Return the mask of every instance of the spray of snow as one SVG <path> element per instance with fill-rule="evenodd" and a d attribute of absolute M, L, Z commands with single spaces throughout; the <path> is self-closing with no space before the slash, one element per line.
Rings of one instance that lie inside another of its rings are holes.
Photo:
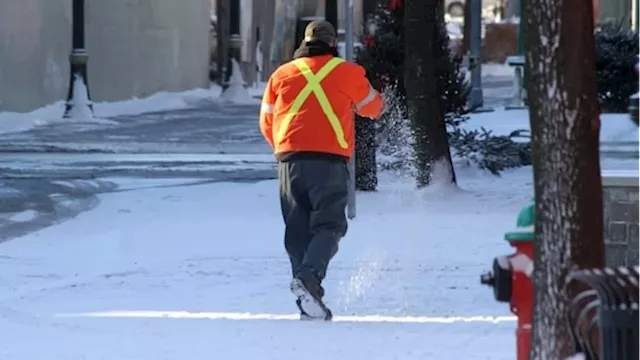
<path fill-rule="evenodd" d="M 404 102 L 398 98 L 396 86 L 387 86 L 382 92 L 387 107 L 384 116 L 377 123 L 377 140 L 378 150 L 377 159 L 381 170 L 387 170 L 391 171 L 398 176 L 408 178 L 414 178 L 416 174 L 413 166 L 414 154 L 413 143 L 414 139 L 411 128 L 410 121 L 406 116 Z"/>
<path fill-rule="evenodd" d="M 220 97 L 223 101 L 236 104 L 247 104 L 258 103 L 259 100 L 252 97 L 246 87 L 246 83 L 243 78 L 240 64 L 234 59 L 232 59 L 232 71 L 227 88 L 222 93 Z"/>
<path fill-rule="evenodd" d="M 384 262 L 373 260 L 364 262 L 362 266 L 359 266 L 349 278 L 342 288 L 345 289 L 341 302 L 343 303 L 345 310 L 354 301 L 364 298 L 375 290 L 375 285 L 383 275 L 382 267 Z"/>

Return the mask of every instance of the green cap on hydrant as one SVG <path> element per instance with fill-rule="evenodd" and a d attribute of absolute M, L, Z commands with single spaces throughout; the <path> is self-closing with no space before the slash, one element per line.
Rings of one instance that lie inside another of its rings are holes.
<path fill-rule="evenodd" d="M 519 212 L 516 225 L 517 229 L 511 232 L 507 232 L 505 235 L 505 240 L 510 241 L 533 241 L 534 237 L 535 211 L 535 205 L 533 197 L 529 204 L 522 208 Z"/>

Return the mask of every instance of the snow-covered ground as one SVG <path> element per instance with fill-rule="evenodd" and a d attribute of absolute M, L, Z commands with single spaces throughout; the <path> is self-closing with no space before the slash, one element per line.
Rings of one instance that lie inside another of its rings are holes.
<path fill-rule="evenodd" d="M 204 101 L 229 101 L 242 104 L 257 104 L 261 100 L 244 96 L 237 98 L 220 97 L 222 90 L 220 86 L 213 84 L 207 89 L 197 89 L 181 92 L 160 92 L 145 98 L 136 98 L 129 100 L 114 102 L 93 102 L 93 109 L 94 118 L 89 122 L 103 124 L 115 123 L 107 118 L 125 115 L 136 115 L 151 112 L 181 109 L 197 106 Z M 29 130 L 35 127 L 52 124 L 68 123 L 73 124 L 78 123 L 78 119 L 72 118 L 66 119 L 62 118 L 65 106 L 65 101 L 59 101 L 27 113 L 4 112 L 0 110 L 0 133 L 15 133 Z M 249 93 L 254 95 L 255 91 L 250 89 Z M 80 122 L 85 122 L 84 115 Z"/>
<path fill-rule="evenodd" d="M 494 256 L 512 252 L 501 237 L 515 226 L 516 214 L 531 196 L 531 168 L 508 171 L 501 178 L 468 168 L 458 170 L 460 189 L 436 186 L 417 192 L 411 183 L 383 175 L 379 193 L 358 195 L 358 213 L 330 269 L 326 283 L 327 299 L 336 316 L 334 323 L 297 322 L 293 297 L 288 291 L 289 267 L 282 243 L 283 228 L 274 180 L 252 184 L 222 184 L 134 190 L 153 183 L 141 180 L 124 180 L 121 185 L 132 190 L 103 195 L 100 206 L 67 222 L 0 244 L 1 291 L 0 296 L 0 358 L 13 360 L 32 359 L 300 359 L 514 359 L 514 320 L 506 305 L 494 302 L 491 289 L 480 286 L 479 275 L 490 266 Z"/>
<path fill-rule="evenodd" d="M 199 180 L 179 179 L 163 180 L 107 179 L 118 183 L 121 191 L 101 195 L 99 206 L 63 223 L 0 244 L 0 331 L 3 341 L 0 358 L 13 359 L 229 359 L 325 359 L 514 359 L 514 322 L 507 305 L 494 302 L 491 289 L 479 285 L 479 275 L 490 266 L 494 256 L 512 252 L 501 237 L 514 227 L 518 211 L 532 195 L 530 167 L 506 171 L 500 178 L 460 164 L 457 172 L 460 188 L 433 186 L 417 192 L 411 182 L 382 174 L 379 193 L 358 195 L 358 217 L 350 223 L 349 233 L 331 267 L 326 284 L 327 299 L 336 316 L 333 324 L 297 322 L 292 295 L 288 293 L 289 266 L 284 252 L 276 182 L 268 181 L 250 184 L 196 184 Z M 91 161 L 123 161 L 120 170 L 141 167 L 135 161 L 185 161 L 202 171 L 201 161 L 237 161 L 215 165 L 235 170 L 239 167 L 272 166 L 272 155 L 158 156 L 94 154 Z M 526 110 L 500 111 L 473 115 L 466 128 L 487 128 L 504 135 L 518 128 L 529 129 Z M 602 115 L 602 141 L 634 143 L 637 152 L 638 130 L 625 115 Z M 28 159 L 18 167 L 55 168 L 63 155 L 33 157 Z M 637 170 L 637 159 L 605 159 L 601 168 Z M 28 222 L 38 215 L 29 210 L 10 217 L 11 222 Z"/>
<path fill-rule="evenodd" d="M 485 63 L 487 64 L 482 64 L 481 69 L 483 78 L 491 78 L 495 77 L 500 78 L 514 78 L 514 68 L 506 64 L 498 63 Z"/>
<path fill-rule="evenodd" d="M 628 114 L 602 114 L 600 118 L 601 120 L 600 139 L 602 152 L 612 147 L 619 148 L 622 146 L 632 151 L 638 151 L 638 144 L 640 137 L 639 128 L 630 119 Z M 492 131 L 494 135 L 507 135 L 516 130 L 521 129 L 530 130 L 528 110 L 506 110 L 502 108 L 492 112 L 471 114 L 470 120 L 462 125 L 464 129 L 471 130 L 484 128 Z"/>
<path fill-rule="evenodd" d="M 169 110 L 188 107 L 194 105 L 200 100 L 214 98 L 218 96 L 220 92 L 220 88 L 213 85 L 211 89 L 197 89 L 189 91 L 176 93 L 164 92 L 157 93 L 149 97 L 142 99 L 135 98 L 130 100 L 115 102 L 93 102 L 94 115 L 98 118 L 105 118 L 123 115 L 132 115 L 155 111 Z M 5 133 L 25 131 L 37 126 L 47 125 L 53 122 L 60 122 L 64 111 L 65 101 L 59 101 L 28 113 L 0 112 L 0 133 Z"/>

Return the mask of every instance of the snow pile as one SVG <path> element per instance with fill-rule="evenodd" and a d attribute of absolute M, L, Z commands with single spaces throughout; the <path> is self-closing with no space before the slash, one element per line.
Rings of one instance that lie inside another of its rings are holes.
<path fill-rule="evenodd" d="M 471 114 L 469 121 L 461 125 L 462 128 L 469 130 L 479 129 L 483 127 L 492 131 L 494 135 L 509 135 L 513 130 L 523 129 L 530 130 L 529 114 L 527 109 L 517 110 L 506 110 L 502 107 L 494 112 Z M 602 114 L 600 117 L 601 121 L 600 138 L 601 144 L 614 143 L 638 143 L 640 135 L 638 128 L 629 118 L 628 114 Z"/>
<path fill-rule="evenodd" d="M 112 117 L 124 115 L 135 115 L 150 112 L 171 110 L 187 108 L 196 106 L 204 101 L 209 101 L 218 97 L 221 91 L 219 86 L 213 84 L 207 89 L 201 88 L 180 92 L 158 92 L 146 98 L 134 98 L 130 100 L 108 103 L 94 103 L 94 110 L 97 115 L 105 117 Z"/>
<path fill-rule="evenodd" d="M 197 89 L 181 92 L 158 92 L 146 98 L 136 98 L 115 102 L 93 102 L 93 118 L 90 122 L 94 123 L 111 124 L 106 118 L 124 115 L 134 115 L 156 111 L 163 111 L 193 107 L 204 101 L 216 99 L 220 93 L 220 86 L 213 85 L 208 89 Z M 0 111 L 0 134 L 26 131 L 35 127 L 56 124 L 73 123 L 74 119 L 63 119 L 65 101 L 59 101 L 27 113 L 4 112 Z M 84 107 L 81 114 L 75 114 L 74 116 L 86 117 L 88 110 Z M 85 84 L 80 84 L 84 89 L 76 89 L 86 93 Z"/>
<path fill-rule="evenodd" d="M 482 76 L 487 78 L 496 77 L 504 77 L 512 79 L 514 76 L 514 68 L 509 66 L 505 62 L 504 64 L 496 63 L 487 63 L 482 65 L 481 69 L 482 73 Z"/>
<path fill-rule="evenodd" d="M 463 37 L 463 32 L 462 25 L 457 23 L 451 22 L 447 22 L 446 25 L 445 25 L 449 36 L 451 40 L 456 39 L 462 39 Z"/>
<path fill-rule="evenodd" d="M 498 21 L 498 23 L 516 24 L 520 24 L 520 17 L 518 16 L 512 16 Z"/>
<path fill-rule="evenodd" d="M 404 104 L 401 100 L 397 99 L 397 92 L 394 86 L 389 86 L 384 89 L 382 94 L 387 106 L 384 116 L 375 124 L 377 128 L 376 132 L 378 151 L 376 160 L 381 169 L 386 170 L 391 170 L 396 176 L 409 177 L 415 177 L 414 161 L 413 136 L 410 119 L 406 118 L 404 112 Z"/>
<path fill-rule="evenodd" d="M 226 102 L 237 104 L 256 104 L 261 101 L 252 97 L 246 87 L 246 83 L 243 78 L 241 69 L 239 64 L 236 59 L 232 59 L 232 71 L 227 88 L 223 90 L 220 96 L 220 99 Z"/>
<path fill-rule="evenodd" d="M 585 355 L 581 353 L 578 353 L 570 357 L 565 359 L 566 360 L 586 360 L 586 356 Z"/>
<path fill-rule="evenodd" d="M 74 77 L 73 88 L 73 97 L 70 102 L 71 108 L 68 117 L 74 121 L 87 122 L 91 122 L 96 120 L 93 114 L 91 100 L 90 102 L 87 88 L 81 75 L 75 73 Z"/>
<path fill-rule="evenodd" d="M 92 103 L 89 98 L 88 90 L 81 75 L 75 73 L 74 77 L 73 88 L 73 97 L 70 102 L 71 108 L 66 118 L 54 118 L 49 121 L 49 124 L 63 123 L 84 124 L 101 124 L 112 125 L 117 124 L 117 122 L 105 119 L 95 117 L 92 108 Z"/>

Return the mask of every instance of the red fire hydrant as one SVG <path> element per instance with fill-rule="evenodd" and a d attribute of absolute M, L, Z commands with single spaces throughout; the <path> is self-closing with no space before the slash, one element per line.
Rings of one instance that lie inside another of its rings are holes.
<path fill-rule="evenodd" d="M 516 331 L 517 343 L 517 360 L 529 360 L 530 339 L 533 313 L 533 287 L 530 277 L 533 270 L 534 242 L 534 206 L 532 202 L 520 211 L 517 222 L 517 231 L 505 233 L 505 238 L 515 250 L 514 254 L 498 257 L 494 259 L 492 272 L 481 275 L 481 283 L 493 287 L 496 300 L 500 302 L 510 302 L 510 311 L 518 317 L 518 326 Z"/>

